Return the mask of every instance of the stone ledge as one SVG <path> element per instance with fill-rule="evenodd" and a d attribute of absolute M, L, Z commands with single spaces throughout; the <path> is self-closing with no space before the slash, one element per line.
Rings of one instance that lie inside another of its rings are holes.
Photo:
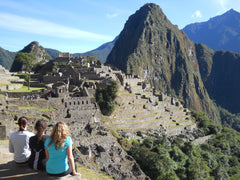
<path fill-rule="evenodd" d="M 82 178 L 79 176 L 74 176 L 68 175 L 63 177 L 57 178 L 59 177 L 54 177 L 48 176 L 46 172 L 36 171 L 35 171 L 31 169 L 27 166 L 17 166 L 13 160 L 13 154 L 8 152 L 8 145 L 0 145 L 0 180 L 2 179 L 7 180 L 13 179 L 22 180 L 45 180 L 52 179 L 50 180 L 56 179 L 63 180 L 67 179 L 72 180 L 79 180 Z"/>

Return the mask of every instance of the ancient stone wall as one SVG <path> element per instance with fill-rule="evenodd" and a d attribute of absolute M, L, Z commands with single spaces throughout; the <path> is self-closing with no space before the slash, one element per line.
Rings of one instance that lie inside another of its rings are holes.
<path fill-rule="evenodd" d="M 12 115 L 8 114 L 4 111 L 1 111 L 3 112 L 0 112 L 0 122 L 1 126 L 0 127 L 1 127 L 0 132 L 0 137 L 1 135 L 0 139 L 9 139 L 11 133 L 15 131 L 16 131 L 16 129 L 14 125 L 15 124 L 14 121 L 14 116 L 10 116 Z"/>
<path fill-rule="evenodd" d="M 9 97 L 10 98 L 16 98 L 20 99 L 29 100 L 35 99 L 44 95 L 44 92 L 33 91 L 31 92 L 0 92 L 0 94 L 2 94 Z"/>
<path fill-rule="evenodd" d="M 91 104 L 91 99 L 88 97 L 71 97 L 67 99 L 63 99 L 65 100 L 61 103 L 64 103 L 65 108 L 70 109 L 74 109 L 79 108 L 83 109 L 85 108 L 89 108 L 89 106 L 93 106 Z"/>
<path fill-rule="evenodd" d="M 43 75 L 43 82 L 46 84 L 54 83 L 62 80 L 62 77 L 58 76 L 45 75 L 44 77 Z"/>

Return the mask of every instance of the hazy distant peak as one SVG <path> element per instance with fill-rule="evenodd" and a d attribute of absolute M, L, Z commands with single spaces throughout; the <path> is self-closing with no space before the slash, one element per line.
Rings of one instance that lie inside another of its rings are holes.
<path fill-rule="evenodd" d="M 232 8 L 232 9 L 229 10 L 222 15 L 226 14 L 230 14 L 231 15 L 236 14 L 240 15 L 240 13 Z"/>

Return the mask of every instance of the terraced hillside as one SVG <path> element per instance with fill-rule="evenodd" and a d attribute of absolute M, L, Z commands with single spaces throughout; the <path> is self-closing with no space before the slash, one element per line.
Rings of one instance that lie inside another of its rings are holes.
<path fill-rule="evenodd" d="M 161 100 L 149 92 L 135 93 L 129 93 L 126 89 L 125 91 L 122 86 L 118 92 L 118 96 L 116 100 L 117 106 L 115 111 L 108 119 L 107 117 L 108 124 L 112 129 L 119 130 L 123 130 L 129 132 L 136 132 L 140 130 L 143 131 L 151 129 L 156 130 L 161 130 L 165 131 L 169 135 L 176 135 L 182 133 L 182 132 L 191 130 L 197 126 L 194 121 L 190 115 L 189 111 L 180 104 L 180 102 L 174 100 L 173 98 L 166 96 Z"/>

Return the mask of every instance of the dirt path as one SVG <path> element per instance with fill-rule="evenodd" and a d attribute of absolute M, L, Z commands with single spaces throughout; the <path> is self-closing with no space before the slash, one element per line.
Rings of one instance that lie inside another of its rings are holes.
<path fill-rule="evenodd" d="M 81 179 L 80 176 L 73 176 L 69 175 L 64 177 L 59 178 L 53 177 L 48 176 L 45 172 L 41 172 L 35 171 L 29 168 L 27 167 L 29 166 L 24 166 L 20 167 L 15 164 L 13 160 L 13 154 L 8 152 L 8 146 L 6 145 L 0 145 L 0 180 L 5 179 L 3 180 L 8 180 L 12 179 L 17 180 L 46 180 L 51 179 L 51 180 L 55 179 L 66 180 L 64 179 L 72 180 L 76 180 Z"/>

